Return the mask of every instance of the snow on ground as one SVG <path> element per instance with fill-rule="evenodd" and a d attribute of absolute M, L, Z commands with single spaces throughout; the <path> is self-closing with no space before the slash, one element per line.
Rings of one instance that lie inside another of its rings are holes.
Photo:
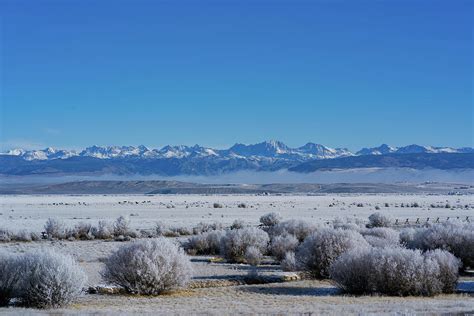
<path fill-rule="evenodd" d="M 398 314 L 468 314 L 474 312 L 474 288 L 472 278 L 462 278 L 458 288 L 464 293 L 449 295 L 442 295 L 432 298 L 408 297 L 359 296 L 343 295 L 329 281 L 307 280 L 293 282 L 208 288 L 186 290 L 172 294 L 153 297 L 122 295 L 106 295 L 90 294 L 84 295 L 68 308 L 44 312 L 58 314 L 173 314 L 178 315 L 201 314 L 211 315 L 242 314 L 298 314 L 302 313 L 323 314 Z M 94 240 L 90 241 L 56 242 L 46 241 L 27 243 L 7 243 L 0 246 L 10 252 L 19 253 L 36 248 L 53 247 L 60 252 L 73 255 L 85 270 L 89 278 L 88 285 L 102 284 L 100 273 L 103 266 L 102 260 L 123 243 L 118 242 Z M 194 280 L 213 280 L 226 279 L 246 275 L 249 268 L 246 264 L 209 263 L 205 256 L 193 256 L 192 261 L 194 272 Z M 34 314 L 42 311 L 14 308 L 0 309 L 0 314 Z M 278 265 L 265 265 L 259 268 L 261 274 L 271 274 L 279 271 Z"/>
<path fill-rule="evenodd" d="M 449 195 L 354 194 L 331 194 L 318 196 L 300 195 L 263 196 L 253 195 L 155 195 L 151 196 L 143 195 L 14 195 L 0 196 L 0 228 L 6 227 L 13 230 L 25 229 L 40 232 L 49 217 L 63 220 L 71 226 L 82 221 L 95 224 L 100 220 L 114 220 L 121 215 L 130 216 L 132 227 L 138 229 L 152 229 L 158 220 L 173 226 L 193 226 L 200 222 L 219 222 L 230 225 L 235 219 L 242 219 L 249 224 L 257 224 L 260 216 L 271 211 L 278 212 L 286 219 L 294 218 L 317 222 L 331 221 L 337 217 L 357 217 L 365 219 L 375 211 L 376 206 L 380 206 L 380 212 L 387 213 L 404 222 L 407 218 L 425 220 L 430 217 L 431 221 L 439 216 L 442 220 L 448 218 L 474 216 L 474 195 L 455 196 Z M 415 208 L 400 207 L 401 204 L 411 204 L 417 202 L 421 207 Z M 222 204 L 223 208 L 213 208 L 214 203 Z M 247 208 L 238 208 L 239 203 L 245 203 Z M 444 207 L 430 208 L 431 203 Z M 445 208 L 446 203 L 455 209 Z M 357 203 L 362 203 L 363 207 L 358 207 Z M 389 207 L 385 207 L 385 203 L 389 203 Z M 466 210 L 465 205 L 471 206 Z"/>
<path fill-rule="evenodd" d="M 0 196 L 0 226 L 13 230 L 25 229 L 40 232 L 47 218 L 51 217 L 64 220 L 71 226 L 81 221 L 89 221 L 95 224 L 100 218 L 112 221 L 120 215 L 135 215 L 131 217 L 133 228 L 152 228 L 158 220 L 175 226 L 194 225 L 200 222 L 219 222 L 230 224 L 236 219 L 242 219 L 250 224 L 257 224 L 260 216 L 271 211 L 279 212 L 286 219 L 294 218 L 317 222 L 330 221 L 337 217 L 357 217 L 366 219 L 379 206 L 381 212 L 388 213 L 398 219 L 437 218 L 474 216 L 474 196 L 416 195 L 386 194 L 368 195 L 331 194 L 318 196 L 292 195 L 281 196 L 223 195 L 204 196 L 200 195 L 95 195 L 77 196 L 61 195 L 27 196 Z M 474 313 L 474 283 L 472 277 L 462 279 L 458 289 L 463 293 L 451 295 L 443 295 L 432 298 L 409 298 L 343 295 L 328 281 L 303 280 L 294 282 L 195 289 L 185 290 L 174 294 L 151 297 L 88 294 L 66 309 L 44 313 L 73 314 L 145 314 L 277 314 L 300 313 L 327 314 L 411 314 Z M 73 255 L 85 270 L 89 278 L 88 285 L 97 285 L 103 283 L 100 273 L 103 266 L 103 259 L 123 243 L 112 241 L 44 241 L 25 243 L 0 243 L 0 248 L 10 252 L 20 253 L 35 248 L 52 247 L 61 252 Z M 248 265 L 209 263 L 206 257 L 192 257 L 196 280 L 208 280 L 225 279 L 245 275 L 248 271 Z M 0 309 L 0 314 L 34 314 L 42 311 L 14 308 Z M 261 273 L 271 274 L 279 271 L 278 265 L 264 265 L 259 268 Z M 418 203 L 420 207 L 400 207 L 407 204 Z M 224 208 L 213 208 L 214 203 L 221 203 Z M 245 203 L 247 208 L 238 208 L 239 203 Z M 432 204 L 443 206 L 432 208 Z M 454 208 L 445 208 L 446 204 Z"/>

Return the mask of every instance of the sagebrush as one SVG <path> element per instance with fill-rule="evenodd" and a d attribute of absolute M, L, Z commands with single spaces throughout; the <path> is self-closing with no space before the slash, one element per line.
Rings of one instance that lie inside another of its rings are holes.
<path fill-rule="evenodd" d="M 353 249 L 340 256 L 330 267 L 330 276 L 334 283 L 344 291 L 354 294 L 379 294 L 399 296 L 431 296 L 443 293 L 452 293 L 456 285 L 459 262 L 453 255 L 448 252 L 440 250 L 423 254 L 420 250 L 405 249 L 400 247 L 392 248 L 383 248 L 363 247 Z"/>
<path fill-rule="evenodd" d="M 192 275 L 192 268 L 189 258 L 184 251 L 171 241 L 163 238 L 150 239 L 137 241 L 121 247 L 113 253 L 105 262 L 105 268 L 102 273 L 104 280 L 116 285 L 123 287 L 127 292 L 136 294 L 149 295 L 157 295 L 165 291 L 183 287 L 188 283 Z"/>

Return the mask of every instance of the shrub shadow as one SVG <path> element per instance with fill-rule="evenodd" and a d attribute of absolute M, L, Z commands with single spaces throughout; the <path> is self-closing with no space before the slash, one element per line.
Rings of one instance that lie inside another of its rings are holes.
<path fill-rule="evenodd" d="M 339 295 L 343 292 L 334 287 L 319 287 L 315 288 L 309 287 L 302 287 L 280 286 L 275 287 L 245 287 L 240 289 L 241 291 L 249 293 L 261 294 L 274 295 L 280 295 L 303 296 L 330 296 Z"/>

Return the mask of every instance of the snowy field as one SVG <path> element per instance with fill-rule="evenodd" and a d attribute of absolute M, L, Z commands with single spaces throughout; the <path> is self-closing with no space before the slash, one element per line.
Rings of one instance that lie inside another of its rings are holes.
<path fill-rule="evenodd" d="M 244 220 L 247 224 L 256 225 L 260 217 L 269 212 L 279 212 L 284 219 L 302 219 L 313 222 L 322 222 L 331 221 L 338 217 L 343 218 L 352 218 L 357 217 L 365 220 L 368 216 L 376 211 L 377 206 L 380 212 L 388 214 L 404 223 L 407 218 L 412 222 L 418 218 L 422 221 L 431 220 L 460 217 L 464 219 L 468 216 L 474 216 L 474 195 L 433 195 L 369 194 L 331 194 L 318 196 L 298 195 L 265 196 L 257 195 L 152 195 L 10 195 L 0 196 L 0 227 L 15 230 L 25 229 L 37 232 L 44 231 L 43 226 L 49 217 L 62 220 L 71 227 L 80 222 L 89 222 L 96 225 L 99 220 L 113 221 L 120 216 L 130 216 L 132 228 L 139 229 L 152 229 L 159 220 L 170 226 L 192 226 L 202 222 L 218 222 L 229 226 L 235 219 Z M 214 208 L 214 203 L 222 204 L 222 208 Z M 245 208 L 238 208 L 240 203 L 245 203 Z M 420 207 L 405 207 L 417 203 Z"/>
<path fill-rule="evenodd" d="M 252 225 L 258 225 L 260 216 L 272 211 L 280 213 L 284 219 L 302 219 L 317 223 L 331 221 L 337 218 L 359 218 L 364 220 L 378 208 L 380 212 L 388 214 L 402 223 L 408 218 L 412 224 L 418 217 L 421 221 L 441 219 L 474 217 L 474 195 L 450 195 L 352 194 L 334 194 L 317 196 L 297 195 L 269 196 L 245 195 L 215 195 L 211 196 L 193 195 L 86 195 L 0 196 L 0 226 L 14 231 L 23 229 L 41 232 L 48 217 L 62 220 L 71 226 L 83 221 L 97 224 L 98 220 L 107 220 L 112 222 L 121 215 L 130 216 L 132 229 L 152 229 L 159 220 L 171 226 L 192 226 L 202 222 L 219 222 L 227 226 L 239 218 Z M 85 294 L 67 308 L 45 311 L 15 308 L 0 308 L 0 314 L 92 314 L 200 314 L 283 314 L 294 313 L 331 314 L 448 314 L 474 314 L 474 277 L 464 275 L 459 282 L 458 293 L 427 298 L 417 297 L 354 296 L 342 294 L 330 281 L 302 280 L 292 282 L 203 288 L 194 288 L 155 297 L 120 295 Z M 0 249 L 13 253 L 23 253 L 32 249 L 51 247 L 62 253 L 73 255 L 88 275 L 88 287 L 104 284 L 100 273 L 105 259 L 124 242 L 98 240 L 86 241 L 42 241 L 34 242 L 18 242 L 0 243 Z M 191 256 L 195 281 L 210 281 L 234 279 L 244 276 L 248 273 L 249 266 L 245 264 L 212 263 L 206 256 Z M 277 275 L 283 273 L 277 264 L 263 264 L 258 267 L 260 275 Z M 215 208 L 214 203 L 220 204 L 223 208 Z M 246 207 L 239 207 L 243 202 Z"/>
<path fill-rule="evenodd" d="M 177 314 L 181 315 L 198 314 L 214 315 L 239 314 L 299 314 L 303 313 L 339 315 L 343 313 L 363 315 L 390 314 L 404 315 L 419 314 L 453 314 L 466 315 L 474 313 L 474 277 L 462 277 L 458 286 L 459 294 L 441 295 L 432 298 L 412 297 L 356 296 L 344 295 L 328 280 L 304 280 L 292 282 L 203 288 L 186 290 L 172 294 L 153 297 L 146 297 L 123 295 L 110 295 L 88 294 L 82 296 L 72 305 L 67 308 L 51 311 L 29 310 L 17 308 L 0 309 L 0 314 L 34 314 L 38 313 L 53 314 L 144 314 Z M 102 283 L 100 272 L 103 267 L 103 259 L 124 243 L 109 241 L 65 241 L 55 242 L 45 241 L 41 242 L 0 244 L 0 246 L 10 252 L 21 253 L 34 248 L 51 247 L 62 253 L 74 256 L 87 273 L 89 286 Z M 192 262 L 194 273 L 194 280 L 202 281 L 231 279 L 245 276 L 250 268 L 245 264 L 209 263 L 204 256 L 192 256 Z M 260 274 L 274 274 L 281 271 L 277 265 L 263 265 L 258 268 Z"/>

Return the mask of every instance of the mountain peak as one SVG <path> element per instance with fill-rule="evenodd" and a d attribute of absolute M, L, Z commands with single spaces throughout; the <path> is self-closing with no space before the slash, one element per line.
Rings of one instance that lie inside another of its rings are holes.
<path fill-rule="evenodd" d="M 460 148 L 425 146 L 414 144 L 398 148 L 383 144 L 377 147 L 363 148 L 354 154 L 345 148 L 330 148 L 320 144 L 309 142 L 300 147 L 291 148 L 279 140 L 268 140 L 255 144 L 245 144 L 237 143 L 228 149 L 220 150 L 201 146 L 197 144 L 192 146 L 180 145 L 168 145 L 158 149 L 150 149 L 144 145 L 134 146 L 90 146 L 79 152 L 74 150 L 63 150 L 50 147 L 40 150 L 13 149 L 1 155 L 17 156 L 27 160 L 42 160 L 65 159 L 75 156 L 84 157 L 91 157 L 101 159 L 168 159 L 172 158 L 179 159 L 237 159 L 252 159 L 248 161 L 281 159 L 287 161 L 303 161 L 336 158 L 350 156 L 373 155 L 423 153 L 473 153 L 474 149 L 468 147 Z"/>

